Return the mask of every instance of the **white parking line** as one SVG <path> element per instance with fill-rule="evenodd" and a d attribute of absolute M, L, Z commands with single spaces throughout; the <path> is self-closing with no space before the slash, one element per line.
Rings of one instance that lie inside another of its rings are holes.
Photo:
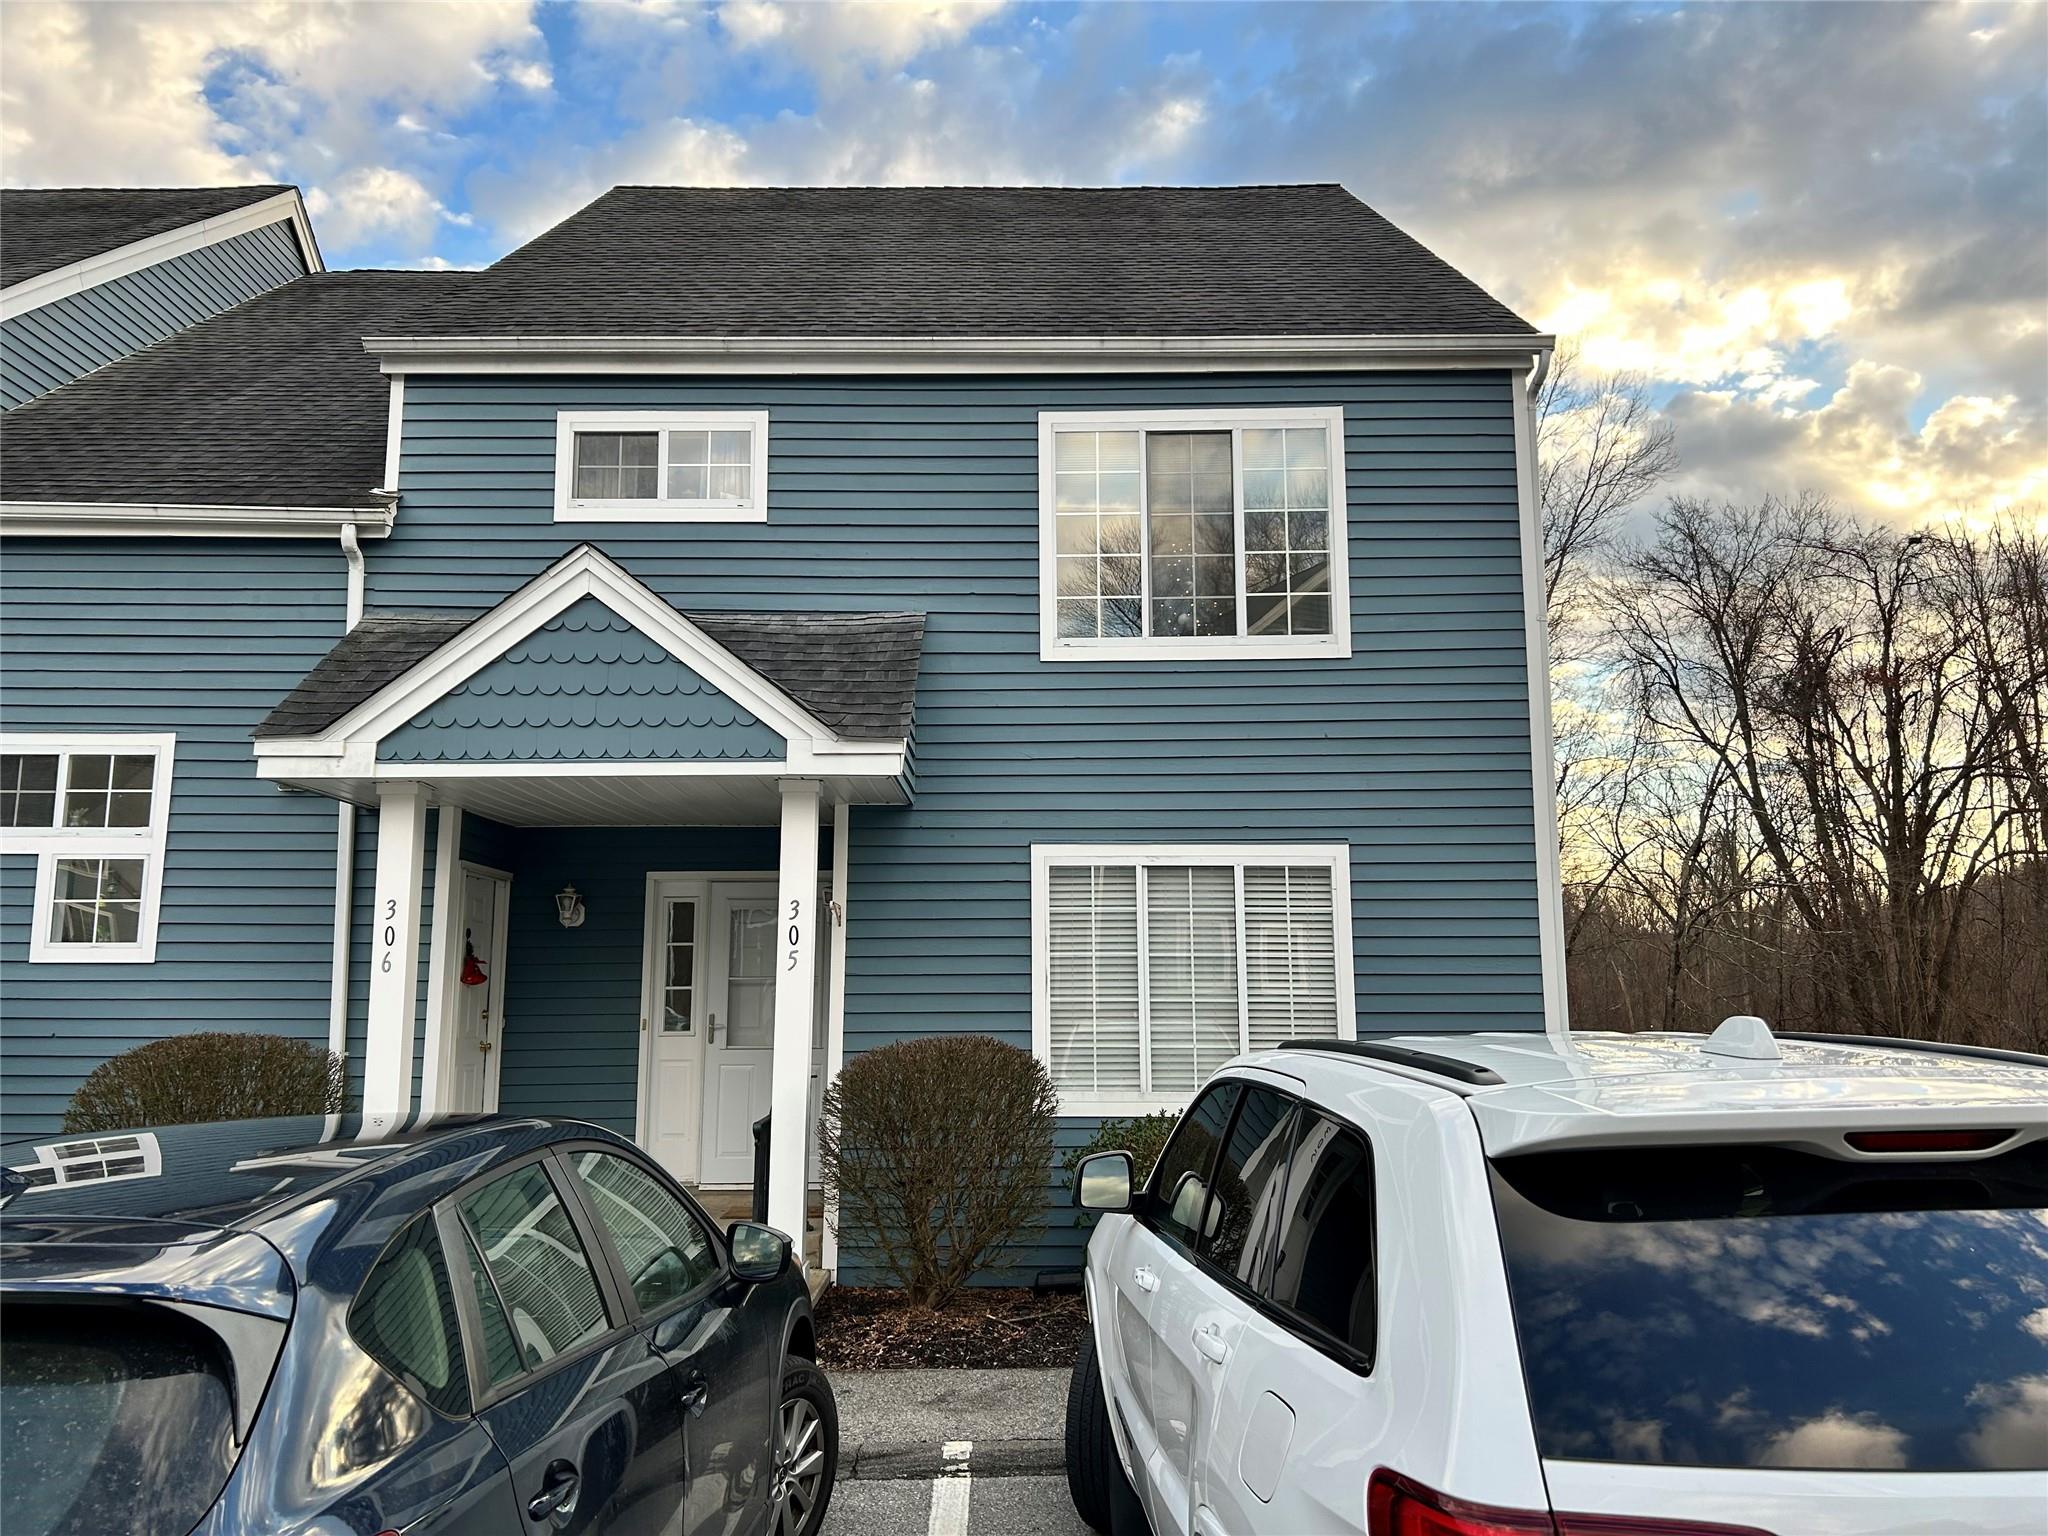
<path fill-rule="evenodd" d="M 940 1446 L 944 1470 L 932 1483 L 932 1499 L 927 1536 L 967 1536 L 970 1511 L 971 1485 L 970 1462 L 972 1441 L 947 1441 Z"/>

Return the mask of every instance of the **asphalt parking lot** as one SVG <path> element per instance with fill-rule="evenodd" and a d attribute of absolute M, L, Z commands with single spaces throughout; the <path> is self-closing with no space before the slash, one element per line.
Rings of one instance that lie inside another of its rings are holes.
<path fill-rule="evenodd" d="M 841 1422 L 841 1459 L 838 1479 L 823 1536 L 1090 1536 L 1071 1508 L 1062 1469 L 1064 1408 L 1069 1373 L 1064 1370 L 947 1371 L 834 1372 Z"/>

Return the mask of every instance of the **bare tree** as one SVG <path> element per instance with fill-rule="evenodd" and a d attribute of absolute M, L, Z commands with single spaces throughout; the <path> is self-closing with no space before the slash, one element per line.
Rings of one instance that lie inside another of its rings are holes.
<path fill-rule="evenodd" d="M 1560 344 L 1534 405 L 1547 604 L 1553 659 L 1566 660 L 1577 650 L 1572 629 L 1582 610 L 1587 569 L 1612 542 L 1625 516 L 1674 471 L 1678 463 L 1673 426 L 1656 415 L 1649 378 L 1635 373 L 1594 374 L 1584 369 L 1574 343 Z"/>

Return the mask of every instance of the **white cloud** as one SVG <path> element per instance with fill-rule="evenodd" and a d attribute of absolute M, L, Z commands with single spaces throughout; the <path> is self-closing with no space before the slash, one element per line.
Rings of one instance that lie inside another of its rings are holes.
<path fill-rule="evenodd" d="M 928 50 L 956 43 L 1003 9 L 1007 0 L 850 0 L 837 4 L 789 4 L 779 0 L 726 0 L 717 10 L 718 25 L 743 49 L 780 49 L 802 68 L 827 77 L 864 64 L 898 68 Z"/>
<path fill-rule="evenodd" d="M 357 167 L 307 190 L 307 210 L 321 236 L 341 249 L 357 246 L 379 237 L 391 237 L 415 249 L 431 244 L 438 221 L 449 216 L 443 204 L 414 176 L 389 166 Z M 451 222 L 466 223 L 466 216 L 453 216 Z"/>
<path fill-rule="evenodd" d="M 1758 1457 L 1758 1465 L 1769 1467 L 1811 1467 L 1882 1470 L 1903 1469 L 1907 1464 L 1905 1433 L 1866 1414 L 1851 1415 L 1836 1410 L 1774 1435 Z"/>

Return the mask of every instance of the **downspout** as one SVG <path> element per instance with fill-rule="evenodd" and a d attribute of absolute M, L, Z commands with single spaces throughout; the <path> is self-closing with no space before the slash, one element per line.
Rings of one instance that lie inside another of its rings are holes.
<path fill-rule="evenodd" d="M 348 991 L 352 926 L 354 842 L 357 808 L 344 800 L 338 805 L 333 952 L 330 992 L 329 1049 L 345 1063 L 347 1056 Z M 365 585 L 365 566 L 356 523 L 344 523 L 340 532 L 340 546 L 347 566 L 345 631 L 352 631 L 363 615 Z"/>
<path fill-rule="evenodd" d="M 1552 363 L 1552 351 L 1547 348 L 1535 353 L 1534 360 L 1527 387 L 1532 402 L 1540 398 L 1542 388 L 1545 382 Z"/>

